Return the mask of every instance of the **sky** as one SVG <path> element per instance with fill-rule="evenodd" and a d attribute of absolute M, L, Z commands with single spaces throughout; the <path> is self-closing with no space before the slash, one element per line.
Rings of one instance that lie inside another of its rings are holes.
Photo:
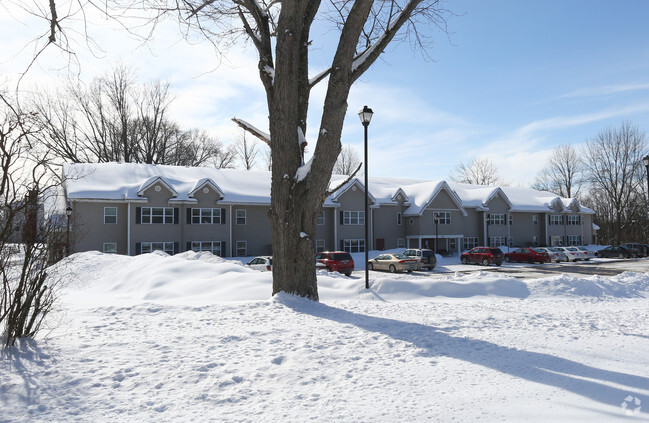
<path fill-rule="evenodd" d="M 389 47 L 380 59 L 351 89 L 342 140 L 344 145 L 350 145 L 363 157 L 363 128 L 356 113 L 366 104 L 375 112 L 369 128 L 369 176 L 436 180 L 447 179 L 457 164 L 479 157 L 491 160 L 509 185 L 530 186 L 555 146 L 567 143 L 579 146 L 602 131 L 628 121 L 647 133 L 649 126 L 649 1 L 625 0 L 619 2 L 578 0 L 565 1 L 459 0 L 444 3 L 455 15 L 448 17 L 448 33 L 430 30 L 436 44 L 428 51 L 431 61 L 405 43 Z M 76 61 L 70 66 L 65 55 L 54 49 L 47 49 L 20 84 L 22 89 L 48 89 L 62 84 L 62 78 L 72 75 L 88 81 L 120 63 L 136 68 L 140 81 L 166 80 L 170 82 L 175 96 L 171 116 L 185 127 L 204 128 L 227 144 L 242 134 L 230 118 L 241 118 L 261 129 L 268 129 L 266 104 L 252 46 L 236 46 L 218 57 L 212 46 L 195 38 L 191 44 L 182 39 L 177 23 L 163 22 L 153 34 L 152 42 L 144 44 L 110 21 L 90 15 L 87 30 L 96 46 L 83 44 L 81 20 L 68 20 Z M 4 48 L 0 52 L 0 86 L 13 86 L 17 75 L 27 67 L 35 45 L 29 42 L 48 28 L 5 2 L 6 13 L 0 13 L 0 33 Z M 313 31 L 312 75 L 326 67 L 325 55 L 335 44 L 330 35 L 322 39 Z M 324 85 L 312 91 L 307 139 L 315 139 L 324 95 Z"/>

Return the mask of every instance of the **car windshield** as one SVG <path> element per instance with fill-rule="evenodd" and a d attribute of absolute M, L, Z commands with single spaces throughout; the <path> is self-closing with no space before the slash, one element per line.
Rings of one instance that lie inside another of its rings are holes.
<path fill-rule="evenodd" d="M 571 247 L 566 249 L 569 251 L 578 251 L 577 248 L 573 247 Z"/>
<path fill-rule="evenodd" d="M 546 252 L 545 250 L 537 248 L 535 248 L 531 250 L 535 252 L 539 252 L 541 253 Z"/>
<path fill-rule="evenodd" d="M 332 259 L 335 260 L 350 260 L 352 259 L 349 253 L 338 253 L 336 254 L 332 254 Z"/>
<path fill-rule="evenodd" d="M 555 252 L 559 252 L 562 251 L 556 248 L 549 248 L 550 251 Z"/>
<path fill-rule="evenodd" d="M 587 251 L 589 250 L 585 247 L 577 247 L 579 250 L 583 251 Z"/>
<path fill-rule="evenodd" d="M 490 250 L 492 254 L 502 254 L 502 251 L 498 248 L 491 248 Z"/>
<path fill-rule="evenodd" d="M 400 260 L 407 259 L 409 259 L 409 257 L 402 254 L 393 254 L 392 256 Z"/>

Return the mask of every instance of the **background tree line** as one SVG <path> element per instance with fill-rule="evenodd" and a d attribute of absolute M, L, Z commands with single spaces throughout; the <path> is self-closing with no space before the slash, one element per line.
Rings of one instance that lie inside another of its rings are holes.
<path fill-rule="evenodd" d="M 619 126 L 604 129 L 582 145 L 562 144 L 554 149 L 543 168 L 538 174 L 532 188 L 553 193 L 566 198 L 577 198 L 584 205 L 595 210 L 594 222 L 599 226 L 598 239 L 599 244 L 617 244 L 625 242 L 649 243 L 649 201 L 647 191 L 647 171 L 643 162 L 643 157 L 649 154 L 649 148 L 646 134 L 630 122 L 622 122 Z M 509 185 L 500 176 L 497 169 L 489 159 L 477 158 L 464 163 L 459 164 L 449 178 L 455 182 L 485 185 Z"/>

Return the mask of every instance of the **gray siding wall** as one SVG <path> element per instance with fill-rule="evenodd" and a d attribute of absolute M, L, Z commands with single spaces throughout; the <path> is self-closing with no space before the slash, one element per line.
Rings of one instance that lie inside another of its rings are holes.
<path fill-rule="evenodd" d="M 513 224 L 511 227 L 511 235 L 514 240 L 514 246 L 521 247 L 531 246 L 534 238 L 537 235 L 539 246 L 545 245 L 545 214 L 537 212 L 516 212 L 512 213 L 513 219 Z M 539 222 L 535 224 L 533 220 L 536 215 Z"/>
<path fill-rule="evenodd" d="M 375 247 L 378 242 L 375 240 L 383 239 L 385 249 L 392 249 L 397 248 L 397 240 L 400 238 L 405 238 L 405 221 L 402 213 L 401 224 L 398 224 L 398 214 L 403 212 L 403 207 L 399 205 L 387 205 L 373 210 L 373 228 L 375 243 Z"/>
<path fill-rule="evenodd" d="M 335 245 L 334 236 L 334 221 L 337 210 L 334 208 L 328 207 L 323 208 L 325 218 L 324 225 L 316 225 L 316 234 L 315 238 L 316 240 L 320 239 L 324 240 L 325 245 L 324 246 L 325 250 L 329 250 L 329 251 L 338 249 L 338 245 Z M 315 247 L 315 240 L 314 245 Z"/>
<path fill-rule="evenodd" d="M 71 252 L 90 251 L 103 251 L 103 244 L 109 242 L 117 242 L 117 250 L 118 254 L 127 254 L 127 204 L 123 203 L 85 202 L 75 202 L 73 208 L 73 213 L 70 218 L 70 222 L 71 230 L 70 234 Z M 117 207 L 117 224 L 104 224 L 104 207 Z"/>
<path fill-rule="evenodd" d="M 269 206 L 232 206 L 232 230 L 233 234 L 232 247 L 232 255 L 237 256 L 236 247 L 238 241 L 246 241 L 247 247 L 247 256 L 262 255 L 268 255 L 272 254 L 272 241 L 271 228 L 268 213 Z M 246 222 L 244 225 L 238 224 L 236 218 L 237 210 L 246 210 Z"/>
<path fill-rule="evenodd" d="M 364 211 L 364 199 L 365 194 L 363 190 L 359 189 L 353 190 L 353 186 L 340 196 L 338 200 L 341 206 L 338 210 L 339 215 L 337 219 L 338 231 L 338 244 L 332 249 L 341 249 L 340 241 L 346 239 L 364 239 L 365 227 L 363 224 L 359 225 L 344 225 L 340 214 L 345 211 Z"/>
<path fill-rule="evenodd" d="M 505 200 L 498 196 L 489 201 L 486 206 L 488 207 L 488 214 L 505 214 L 505 220 L 504 224 L 489 224 L 487 229 L 488 237 L 502 236 L 507 237 L 509 233 L 508 226 L 508 214 L 509 206 Z"/>

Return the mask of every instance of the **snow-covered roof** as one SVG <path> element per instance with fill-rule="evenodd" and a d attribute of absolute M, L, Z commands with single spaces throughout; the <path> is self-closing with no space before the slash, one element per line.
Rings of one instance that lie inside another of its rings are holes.
<path fill-rule="evenodd" d="M 111 201 L 142 200 L 145 190 L 159 182 L 171 192 L 174 201 L 195 202 L 194 193 L 207 185 L 217 192 L 223 203 L 244 204 L 270 204 L 271 173 L 267 171 L 250 171 L 201 167 L 190 167 L 125 163 L 100 163 L 96 164 L 65 164 L 63 170 L 67 195 L 70 200 L 107 200 Z M 373 205 L 393 205 L 398 203 L 397 199 L 400 194 L 406 207 L 405 215 L 420 215 L 442 191 L 447 192 L 452 200 L 464 214 L 466 208 L 488 210 L 490 201 L 497 195 L 503 198 L 511 211 L 532 212 L 550 212 L 558 206 L 564 213 L 575 209 L 582 213 L 594 214 L 593 210 L 583 206 L 575 198 L 563 198 L 552 193 L 528 188 L 485 186 L 400 178 L 369 178 L 369 194 Z M 348 177 L 344 175 L 332 175 L 329 188 L 335 192 L 325 201 L 325 206 L 336 207 L 341 195 L 353 186 L 358 186 L 364 191 L 364 184 L 357 177 L 345 183 Z"/>

